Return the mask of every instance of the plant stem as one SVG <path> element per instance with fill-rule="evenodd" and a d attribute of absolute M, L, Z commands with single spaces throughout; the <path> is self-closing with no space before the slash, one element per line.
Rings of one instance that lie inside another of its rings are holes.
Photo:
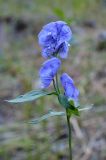
<path fill-rule="evenodd" d="M 53 85 L 55 90 L 58 95 L 60 94 L 60 92 L 58 82 L 58 75 L 56 73 L 56 76 L 53 80 Z"/>
<path fill-rule="evenodd" d="M 72 153 L 71 140 L 72 136 L 71 135 L 71 130 L 70 117 L 68 114 L 67 109 L 66 110 L 67 121 L 69 136 L 68 134 L 69 141 L 68 139 L 69 143 L 69 160 L 72 160 Z"/>
<path fill-rule="evenodd" d="M 58 80 L 58 74 L 56 74 L 56 84 L 59 95 L 60 93 Z"/>
<path fill-rule="evenodd" d="M 56 92 L 58 95 L 58 91 L 56 86 L 55 79 L 53 79 L 53 85 Z"/>

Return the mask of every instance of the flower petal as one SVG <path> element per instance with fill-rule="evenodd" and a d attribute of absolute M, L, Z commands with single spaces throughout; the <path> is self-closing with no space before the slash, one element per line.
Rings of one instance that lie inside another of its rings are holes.
<path fill-rule="evenodd" d="M 60 80 L 62 84 L 63 88 L 64 86 L 65 88 L 66 84 L 70 84 L 70 83 L 74 84 L 74 82 L 72 78 L 66 73 L 63 73 L 60 78 Z"/>
<path fill-rule="evenodd" d="M 40 69 L 39 74 L 41 79 L 42 85 L 43 88 L 47 88 L 50 84 L 58 70 L 61 64 L 61 61 L 57 58 L 51 58 L 53 59 L 47 60 L 47 61 L 43 63 L 42 67 Z"/>
<path fill-rule="evenodd" d="M 70 99 L 74 100 L 76 103 L 78 101 L 79 93 L 79 91 L 76 87 L 74 83 L 74 82 L 71 77 L 69 77 L 67 73 L 63 73 L 61 77 L 60 78 L 61 83 L 64 89 L 64 93 L 67 98 Z"/>
<path fill-rule="evenodd" d="M 65 89 L 64 87 L 65 91 L 65 94 L 68 99 L 71 97 L 73 97 L 73 94 L 75 89 L 73 84 L 66 84 Z"/>
<path fill-rule="evenodd" d="M 62 43 L 59 49 L 59 54 L 61 58 L 67 58 L 68 57 L 69 45 L 67 42 L 63 42 L 65 43 Z"/>
<path fill-rule="evenodd" d="M 54 49 L 50 47 L 46 47 L 42 49 L 42 56 L 45 58 L 53 57 L 52 54 L 53 56 Z"/>

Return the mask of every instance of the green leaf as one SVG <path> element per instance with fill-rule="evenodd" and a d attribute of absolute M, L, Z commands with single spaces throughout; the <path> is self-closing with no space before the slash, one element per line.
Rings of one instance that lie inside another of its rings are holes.
<path fill-rule="evenodd" d="M 58 8 L 54 8 L 53 10 L 54 14 L 60 18 L 60 19 L 64 21 L 69 25 L 73 22 L 73 19 L 71 18 L 67 18 L 67 17 L 62 9 Z"/>
<path fill-rule="evenodd" d="M 73 108 L 75 109 L 70 109 L 73 115 L 80 116 L 80 114 L 78 108 Z"/>
<path fill-rule="evenodd" d="M 65 112 L 61 112 L 51 111 L 50 112 L 46 114 L 39 118 L 34 119 L 29 122 L 31 124 L 35 124 L 39 123 L 44 120 L 48 119 L 49 117 L 58 116 L 64 116 L 65 114 Z"/>
<path fill-rule="evenodd" d="M 80 111 L 85 111 L 89 110 L 93 108 L 93 103 L 92 105 L 81 108 L 77 109 Z"/>
<path fill-rule="evenodd" d="M 75 106 L 74 102 L 75 101 L 71 100 L 69 102 L 71 106 Z"/>
<path fill-rule="evenodd" d="M 65 108 L 71 107 L 70 106 L 70 105 L 68 101 L 67 97 L 62 94 L 61 93 L 58 97 L 59 103 Z"/>
<path fill-rule="evenodd" d="M 54 8 L 53 11 L 61 20 L 64 20 L 65 18 L 64 12 L 59 8 Z"/>
<path fill-rule="evenodd" d="M 72 24 L 74 20 L 72 18 L 68 18 L 65 20 L 69 26 L 70 25 Z"/>
<path fill-rule="evenodd" d="M 71 115 L 75 115 L 79 116 L 80 115 L 79 112 L 78 107 L 76 107 L 74 101 L 72 100 L 68 101 L 67 97 L 61 94 L 58 96 L 59 103 L 67 110 L 67 113 L 70 117 Z"/>
<path fill-rule="evenodd" d="M 71 117 L 73 115 L 80 116 L 80 114 L 78 108 L 73 107 L 73 108 L 72 110 L 72 105 L 71 107 L 66 109 L 67 111 L 68 116 Z"/>
<path fill-rule="evenodd" d="M 12 103 L 19 103 L 31 101 L 35 100 L 44 96 L 48 95 L 57 94 L 54 92 L 47 92 L 42 90 L 38 91 L 34 90 L 32 91 L 31 91 L 23 95 L 21 95 L 15 98 L 16 99 L 7 100 L 5 101 Z"/>

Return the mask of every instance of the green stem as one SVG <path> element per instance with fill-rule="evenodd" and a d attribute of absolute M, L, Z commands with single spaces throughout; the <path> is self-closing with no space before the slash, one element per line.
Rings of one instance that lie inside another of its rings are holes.
<path fill-rule="evenodd" d="M 70 155 L 69 160 L 72 160 L 72 152 L 71 139 L 72 135 L 71 137 L 71 129 L 70 118 L 68 114 L 67 109 L 66 110 L 67 121 L 69 136 L 68 134 L 69 138 L 68 136 L 69 140 L 69 157 Z"/>
<path fill-rule="evenodd" d="M 53 78 L 53 85 L 56 92 L 58 95 L 58 92 L 55 81 Z"/>
<path fill-rule="evenodd" d="M 60 93 L 58 80 L 58 74 L 56 74 L 56 84 L 59 95 Z"/>
<path fill-rule="evenodd" d="M 55 90 L 58 95 L 60 94 L 60 92 L 58 82 L 58 76 L 57 73 L 55 79 L 53 79 L 53 85 Z"/>

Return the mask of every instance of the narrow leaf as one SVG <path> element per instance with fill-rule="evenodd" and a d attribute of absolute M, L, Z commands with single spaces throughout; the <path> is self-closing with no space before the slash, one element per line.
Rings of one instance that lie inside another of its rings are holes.
<path fill-rule="evenodd" d="M 89 110 L 93 108 L 93 105 L 90 106 L 82 108 L 77 109 L 80 111 L 85 111 Z"/>
<path fill-rule="evenodd" d="M 50 112 L 46 114 L 41 117 L 34 119 L 29 122 L 31 124 L 35 124 L 39 123 L 44 120 L 48 119 L 49 117 L 58 116 L 64 116 L 65 114 L 65 112 L 61 112 L 51 111 Z"/>
<path fill-rule="evenodd" d="M 5 101 L 12 103 L 19 103 L 31 101 L 35 100 L 44 96 L 49 95 L 55 94 L 55 92 L 47 92 L 42 90 L 38 91 L 34 90 L 32 91 L 31 91 L 23 95 L 21 95 L 15 98 L 16 99 L 7 100 Z"/>

